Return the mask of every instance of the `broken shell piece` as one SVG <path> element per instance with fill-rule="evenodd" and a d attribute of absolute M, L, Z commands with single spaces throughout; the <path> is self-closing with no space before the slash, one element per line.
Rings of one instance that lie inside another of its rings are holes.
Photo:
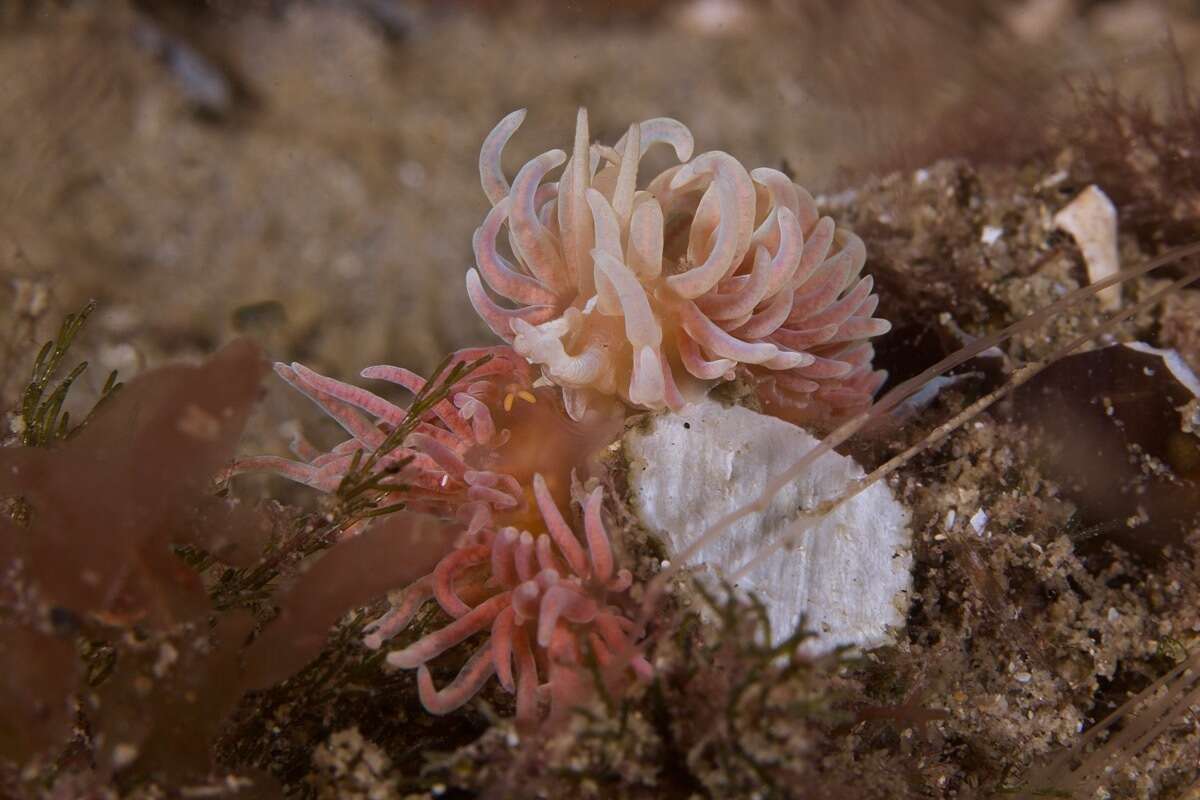
<path fill-rule="evenodd" d="M 1097 185 L 1091 185 L 1054 216 L 1054 223 L 1056 227 L 1069 233 L 1075 240 L 1083 256 L 1090 282 L 1094 283 L 1116 274 L 1120 270 L 1117 243 L 1117 211 L 1112 202 Z M 1121 304 L 1121 286 L 1117 284 L 1098 291 L 1097 295 L 1103 310 L 1117 310 Z"/>
<path fill-rule="evenodd" d="M 911 585 L 911 516 L 882 481 L 829 512 L 792 547 L 783 549 L 748 571 L 737 587 L 755 593 L 767 607 L 774 639 L 789 636 L 801 622 L 817 635 L 806 646 L 811 654 L 825 653 L 842 644 L 870 648 L 890 641 L 890 630 L 904 625 Z M 672 560 L 719 518 L 757 498 L 763 487 L 819 442 L 792 424 L 739 407 L 726 407 L 708 400 L 687 407 L 682 413 L 664 413 L 651 419 L 646 429 L 629 430 L 624 439 L 632 508 L 643 524 L 663 538 Z M 831 452 L 818 459 L 811 469 L 779 492 L 764 513 L 754 513 L 735 523 L 723 537 L 702 549 L 688 562 L 727 578 L 735 575 L 807 508 L 841 496 L 864 471 L 852 459 Z"/>

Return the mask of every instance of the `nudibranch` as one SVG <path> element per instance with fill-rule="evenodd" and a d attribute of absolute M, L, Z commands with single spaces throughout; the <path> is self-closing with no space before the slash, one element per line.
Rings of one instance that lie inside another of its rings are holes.
<path fill-rule="evenodd" d="M 871 276 L 861 276 L 867 255 L 862 240 L 819 214 L 812 196 L 777 169 L 761 168 L 748 172 L 733 156 L 716 150 L 693 156 L 693 134 L 679 121 L 660 117 L 635 124 L 612 146 L 591 143 L 586 110 L 579 110 L 572 153 L 551 149 L 523 165 L 509 184 L 501 166 L 502 151 L 525 117 L 524 109 L 508 114 L 487 136 L 480 153 L 480 181 L 492 207 L 473 238 L 476 265 L 465 277 L 471 303 L 490 328 L 563 390 L 566 408 L 575 419 L 606 397 L 643 409 L 679 409 L 717 382 L 742 375 L 754 385 L 764 401 L 801 420 L 819 420 L 865 407 L 886 376 L 872 369 L 872 338 L 889 330 L 889 323 L 873 316 L 878 304 Z M 642 182 L 638 164 L 651 146 L 669 144 L 680 162 Z M 512 260 L 500 253 L 503 228 Z M 557 181 L 546 181 L 550 171 L 564 167 Z M 504 308 L 487 290 L 514 304 Z"/>
<path fill-rule="evenodd" d="M 532 489 L 540 516 L 539 533 L 510 526 L 496 529 L 490 526 L 478 530 L 438 563 L 433 572 L 409 585 L 395 600 L 391 610 L 366 629 L 365 644 L 374 650 L 402 631 L 426 602 L 433 599 L 451 621 L 387 656 L 388 663 L 399 668 L 416 668 L 420 701 L 431 714 L 448 714 L 465 704 L 495 675 L 503 689 L 516 695 L 516 722 L 526 728 L 542 718 L 542 703 L 547 703 L 552 718 L 587 700 L 597 675 L 617 689 L 631 677 L 649 678 L 653 669 L 630 637 L 635 627 L 625 608 L 633 578 L 628 570 L 618 568 L 602 516 L 603 490 L 597 487 L 582 500 L 585 547 L 561 513 L 540 473 L 533 475 Z M 448 685 L 437 690 L 427 663 L 474 635 L 486 631 L 487 635 Z"/>

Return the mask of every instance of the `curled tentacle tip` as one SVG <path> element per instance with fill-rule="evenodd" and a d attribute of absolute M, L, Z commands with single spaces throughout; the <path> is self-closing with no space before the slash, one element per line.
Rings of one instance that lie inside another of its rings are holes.
<path fill-rule="evenodd" d="M 541 184 L 549 170 L 566 160 L 563 149 L 548 150 L 522 167 L 511 189 L 497 177 L 485 187 L 496 206 L 475 240 L 490 237 L 506 218 L 518 265 L 501 270 L 491 248 L 477 249 L 479 267 L 498 281 L 493 287 L 520 307 L 503 309 L 487 296 L 474 269 L 467 276 L 470 301 L 491 328 L 576 400 L 586 391 L 615 396 L 631 406 L 650 409 L 683 407 L 681 387 L 729 379 L 740 366 L 762 394 L 771 375 L 809 366 L 805 356 L 787 355 L 767 340 L 775 334 L 802 340 L 843 307 L 860 299 L 846 282 L 862 267 L 866 251 L 860 239 L 818 216 L 811 195 L 778 170 L 763 167 L 748 172 L 729 154 L 716 149 L 693 156 L 694 138 L 682 123 L 663 117 L 632 124 L 613 147 L 588 141 L 586 109 L 578 109 L 573 156 L 581 160 L 556 183 Z M 843 347 L 883 334 L 888 328 L 869 320 L 869 300 L 843 328 L 839 341 L 808 341 L 803 352 L 815 357 L 835 358 Z M 683 163 L 649 178 L 640 190 L 636 162 L 647 148 L 661 142 L 670 144 Z M 639 348 L 660 338 L 665 342 L 661 380 Z M 606 320 L 622 316 L 629 348 L 621 347 Z M 666 276 L 666 294 L 660 291 L 662 264 L 674 259 L 687 267 Z M 796 407 L 822 403 L 814 392 L 790 392 Z M 674 299 L 694 302 L 712 318 L 673 307 Z M 761 246 L 761 271 L 744 262 L 754 243 Z M 704 348 L 683 353 L 680 326 Z M 669 240 L 688 242 L 684 260 L 671 255 Z M 666 226 L 681 220 L 691 229 L 666 235 Z M 497 139 L 489 138 L 484 148 L 491 164 Z M 827 389 L 841 388 L 837 378 L 822 378 Z M 511 131 L 512 114 L 499 126 L 505 135 Z M 567 405 L 574 418 L 581 410 L 573 400 Z M 544 303 L 543 289 L 552 289 L 553 302 Z M 838 252 L 829 257 L 830 242 L 838 241 Z M 649 197 L 655 213 L 643 211 Z M 631 146 L 634 159 L 623 157 Z"/>

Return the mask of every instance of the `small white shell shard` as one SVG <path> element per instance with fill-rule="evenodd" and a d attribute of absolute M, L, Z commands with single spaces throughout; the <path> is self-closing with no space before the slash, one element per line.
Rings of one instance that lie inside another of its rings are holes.
<path fill-rule="evenodd" d="M 1074 239 L 1084 258 L 1090 282 L 1094 283 L 1116 274 L 1120 269 L 1117 241 L 1117 211 L 1112 202 L 1099 187 L 1093 184 L 1088 187 L 1069 204 L 1058 212 L 1053 219 L 1055 226 L 1069 233 Z M 1121 305 L 1121 288 L 1119 283 L 1099 291 L 1097 295 L 1102 308 L 1110 311 L 1119 309 Z"/>
<path fill-rule="evenodd" d="M 911 593 L 911 516 L 882 481 L 827 514 L 794 548 L 784 549 L 751 570 L 737 587 L 756 593 L 767 607 L 775 641 L 791 634 L 804 616 L 806 627 L 817 634 L 806 646 L 809 653 L 825 653 L 842 644 L 871 648 L 890 642 L 891 630 L 903 627 Z M 649 529 L 662 536 L 672 559 L 717 519 L 756 499 L 762 487 L 818 442 L 807 432 L 779 419 L 706 400 L 652 419 L 648 431 L 630 430 L 622 441 L 629 466 L 632 510 Z M 764 513 L 755 513 L 734 524 L 726 536 L 703 549 L 691 561 L 727 577 L 736 573 L 797 516 L 797 511 L 840 496 L 864 471 L 851 459 L 832 452 L 818 459 L 813 468 L 778 494 Z"/>

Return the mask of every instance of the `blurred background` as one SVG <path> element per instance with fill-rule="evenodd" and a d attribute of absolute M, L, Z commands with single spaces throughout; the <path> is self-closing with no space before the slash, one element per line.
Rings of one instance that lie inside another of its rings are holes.
<path fill-rule="evenodd" d="M 867 177 L 960 155 L 982 163 L 1020 158 L 1069 125 L 1072 96 L 1097 81 L 1154 104 L 1165 104 L 1200 58 L 1200 5 L 1192 0 L 864 0 L 492 1 L 482 0 L 7 0 L 0 4 L 0 267 L 10 356 L 91 297 L 101 302 L 91 335 L 94 389 L 114 367 L 127 377 L 164 359 L 204 355 L 239 331 L 258 334 L 277 358 L 302 360 L 321 371 L 345 377 L 367 363 L 390 362 L 426 370 L 451 348 L 489 340 L 462 291 L 472 234 L 488 206 L 477 182 L 478 145 L 497 120 L 516 107 L 531 109 L 506 158 L 511 170 L 535 153 L 569 145 L 576 106 L 589 107 L 595 137 L 611 142 L 633 121 L 667 114 L 692 127 L 699 150 L 722 148 L 750 165 L 783 166 L 815 193 L 836 193 Z"/>

